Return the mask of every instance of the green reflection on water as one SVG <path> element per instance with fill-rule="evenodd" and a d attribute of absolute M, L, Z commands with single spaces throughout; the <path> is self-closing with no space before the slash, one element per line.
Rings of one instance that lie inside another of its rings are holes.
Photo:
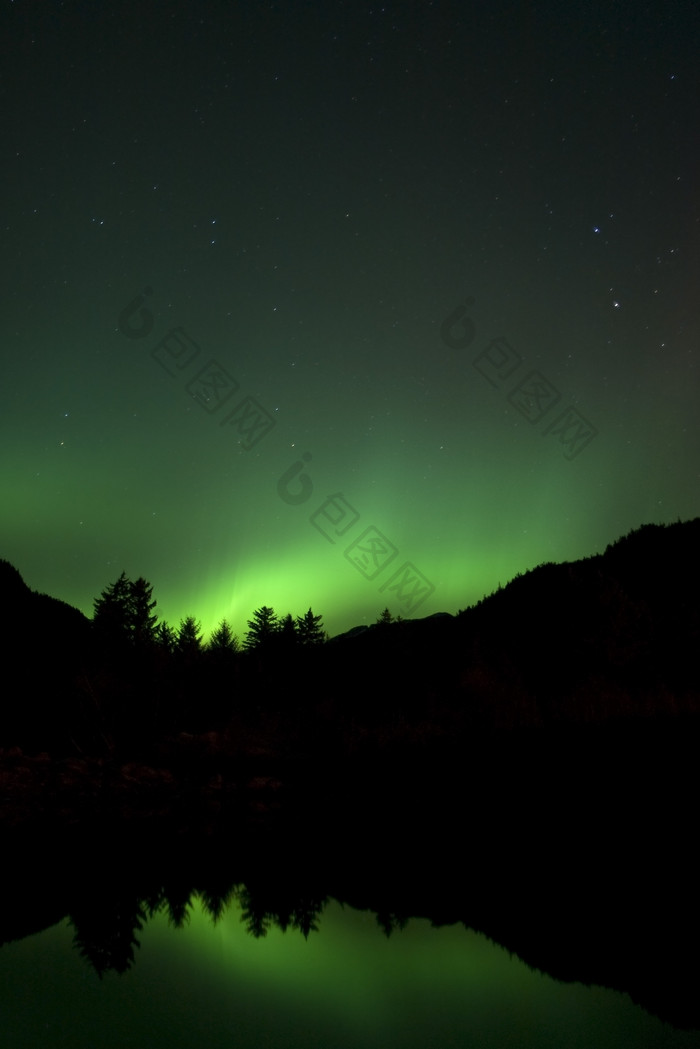
<path fill-rule="evenodd" d="M 234 904 L 215 926 L 196 902 L 188 926 L 174 931 L 161 913 L 144 928 L 134 968 L 121 977 L 109 972 L 101 981 L 72 948 L 72 928 L 66 923 L 0 949 L 0 976 L 2 980 L 2 1045 L 8 1049 L 62 1046 L 75 1047 L 238 1047 L 419 1047 L 425 1049 L 453 1046 L 611 1049 L 626 1046 L 698 1048 L 698 1032 L 679 1032 L 647 1015 L 619 993 L 558 983 L 530 969 L 482 936 L 458 926 L 433 929 L 427 921 L 411 920 L 405 929 L 387 938 L 380 933 L 373 916 L 331 903 L 323 913 L 319 932 L 305 940 L 299 933 L 271 928 L 266 937 L 257 940 L 244 932 L 240 908 Z"/>

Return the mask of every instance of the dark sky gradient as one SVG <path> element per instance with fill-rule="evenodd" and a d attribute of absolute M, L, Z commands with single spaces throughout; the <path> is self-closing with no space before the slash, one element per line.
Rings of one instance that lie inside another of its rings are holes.
<path fill-rule="evenodd" d="M 208 632 L 225 615 L 239 634 L 256 606 L 297 614 L 312 606 L 332 634 L 375 618 L 384 606 L 406 616 L 463 608 L 530 566 L 593 554 L 640 523 L 686 519 L 700 514 L 699 336 L 700 202 L 700 9 L 695 2 L 609 3 L 271 3 L 45 3 L 2 0 L 0 24 L 3 411 L 0 555 L 16 564 L 28 583 L 91 612 L 94 597 L 121 573 L 147 576 L 168 622 L 194 613 Z M 147 288 L 143 313 L 127 317 L 129 303 Z M 296 462 L 304 466 L 281 492 L 277 483 Z M 444 324 L 465 302 L 469 309 L 455 325 Z"/>

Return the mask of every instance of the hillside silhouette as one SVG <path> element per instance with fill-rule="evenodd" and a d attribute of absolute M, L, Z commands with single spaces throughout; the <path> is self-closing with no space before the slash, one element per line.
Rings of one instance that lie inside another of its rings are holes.
<path fill-rule="evenodd" d="M 700 744 L 700 577 L 700 519 L 668 525 L 645 525 L 609 545 L 604 553 L 566 564 L 540 564 L 466 610 L 403 621 L 383 610 L 374 624 L 328 639 L 318 612 L 280 615 L 268 605 L 253 611 L 242 643 L 224 622 L 206 642 L 193 615 L 174 627 L 159 620 L 152 586 L 122 574 L 97 596 L 92 620 L 58 599 L 31 591 L 14 565 L 0 561 L 5 696 L 0 721 L 0 831 L 16 877 L 13 900 L 29 893 L 37 854 L 71 856 L 74 862 L 53 897 L 31 898 L 0 930 L 0 941 L 24 935 L 70 914 L 80 952 L 98 970 L 126 971 L 137 955 L 138 931 L 153 909 L 166 903 L 175 923 L 184 918 L 193 886 L 217 909 L 243 883 L 250 932 L 262 933 L 271 920 L 309 934 L 327 896 L 374 909 L 382 929 L 399 929 L 409 915 L 429 915 L 434 924 L 463 920 L 557 977 L 615 985 L 678 1025 L 698 1026 L 697 966 L 684 949 L 700 932 L 696 884 L 697 751 Z M 92 860 L 101 848 L 109 857 L 115 884 L 95 885 Z M 211 849 L 217 856 L 210 870 L 186 867 Z M 278 868 L 280 855 L 294 856 L 294 879 Z"/>
<path fill-rule="evenodd" d="M 0 560 L 0 594 L 6 674 L 14 670 L 0 725 L 0 747 L 65 754 L 139 753 L 179 734 L 228 733 L 233 724 L 262 732 L 279 729 L 288 741 L 313 746 L 314 737 L 382 734 L 383 738 L 546 727 L 558 724 L 598 724 L 619 718 L 697 714 L 700 700 L 695 655 L 700 649 L 700 518 L 668 525 L 645 525 L 612 543 L 603 553 L 570 563 L 539 565 L 455 616 L 444 612 L 419 620 L 394 620 L 387 608 L 374 623 L 329 640 L 315 612 L 282 616 L 266 606 L 253 612 L 243 644 L 224 622 L 206 643 L 194 616 L 182 621 L 178 630 L 159 620 L 152 586 L 144 579 L 130 581 L 124 573 L 96 599 L 92 621 L 63 601 L 30 590 L 15 567 Z"/>

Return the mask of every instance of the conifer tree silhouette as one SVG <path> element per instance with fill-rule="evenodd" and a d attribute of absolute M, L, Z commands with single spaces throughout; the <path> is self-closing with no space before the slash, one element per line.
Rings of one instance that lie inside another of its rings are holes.
<path fill-rule="evenodd" d="M 150 646 L 154 643 L 157 617 L 153 612 L 157 602 L 152 595 L 152 586 L 141 576 L 133 583 L 123 570 L 118 579 L 103 590 L 99 598 L 94 600 L 93 628 L 99 639 L 109 645 L 118 646 L 132 646 L 142 649 Z"/>
<path fill-rule="evenodd" d="M 143 577 L 139 577 L 135 582 L 130 584 L 130 629 L 133 643 L 139 647 L 149 647 L 153 645 L 155 638 L 155 628 L 158 617 L 152 612 L 158 602 L 152 597 L 152 587 Z"/>
<path fill-rule="evenodd" d="M 307 612 L 302 616 L 298 616 L 296 620 L 296 627 L 299 643 L 304 647 L 310 647 L 321 644 L 325 641 L 325 632 L 322 625 L 322 615 L 314 615 L 310 607 Z"/>
<path fill-rule="evenodd" d="M 211 636 L 207 646 L 208 651 L 215 653 L 235 653 L 239 651 L 239 644 L 237 636 L 233 633 L 232 629 L 226 619 L 223 619 Z"/>
<path fill-rule="evenodd" d="M 279 622 L 276 614 L 272 608 L 267 606 L 262 606 L 253 613 L 253 619 L 248 621 L 248 629 L 243 646 L 247 651 L 265 649 L 269 647 L 273 638 L 279 629 Z"/>
<path fill-rule="evenodd" d="M 111 646 L 125 646 L 130 641 L 130 622 L 131 584 L 124 570 L 117 580 L 106 587 L 94 602 L 93 624 L 95 632 L 100 641 Z"/>
<path fill-rule="evenodd" d="M 182 654 L 188 656 L 194 656 L 202 651 L 202 639 L 201 624 L 192 616 L 188 616 L 181 622 L 177 632 L 176 645 L 177 650 Z"/>
<path fill-rule="evenodd" d="M 170 625 L 166 621 L 162 621 L 154 627 L 154 642 L 158 649 L 165 654 L 170 655 L 175 651 L 176 643 L 176 633 Z"/>

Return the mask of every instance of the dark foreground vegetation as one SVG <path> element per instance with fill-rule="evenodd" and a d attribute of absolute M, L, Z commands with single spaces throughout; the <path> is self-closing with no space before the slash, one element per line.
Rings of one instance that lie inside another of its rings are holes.
<path fill-rule="evenodd" d="M 555 977 L 614 985 L 677 1026 L 700 1026 L 695 943 L 700 933 L 696 847 L 700 729 L 700 571 L 700 519 L 667 526 L 645 526 L 614 543 L 602 555 L 565 565 L 542 565 L 462 613 L 394 623 L 386 612 L 374 626 L 329 641 L 314 613 L 279 621 L 270 608 L 256 611 L 243 646 L 222 627 L 215 644 L 202 645 L 194 620 L 169 633 L 156 619 L 150 586 L 121 577 L 97 599 L 93 621 L 56 599 L 30 592 L 13 566 L 0 564 L 7 678 L 0 731 L 0 823 L 3 829 L 5 898 L 17 903 L 0 923 L 0 942 L 71 916 L 80 950 L 96 969 L 124 971 L 133 961 L 138 928 L 163 907 L 177 924 L 196 895 L 214 918 L 232 897 L 242 901 L 249 931 L 259 935 L 270 922 L 312 932 L 329 897 L 373 910 L 387 933 L 415 915 L 479 928 Z M 60 871 L 37 900 L 28 889 L 37 855 L 62 857 Z"/>
<path fill-rule="evenodd" d="M 319 615 L 280 618 L 267 606 L 255 611 L 242 646 L 224 621 L 206 645 L 194 617 L 184 620 L 177 631 L 157 620 L 151 586 L 143 579 L 132 582 L 124 574 L 97 598 L 92 621 L 56 598 L 30 591 L 13 565 L 0 561 L 0 600 L 5 621 L 2 636 L 6 682 L 0 729 L 0 748 L 63 756 L 150 758 L 170 741 L 181 750 L 183 734 L 213 738 L 238 752 L 265 744 L 295 755 L 352 751 L 358 744 L 391 745 L 408 740 L 463 737 L 466 746 L 478 732 L 567 725 L 599 725 L 619 719 L 689 715 L 700 711 L 697 662 L 700 645 L 700 519 L 666 526 L 646 525 L 608 547 L 604 554 L 567 564 L 542 564 L 458 615 L 440 614 L 422 620 L 394 621 L 387 609 L 374 625 L 328 640 Z"/>

